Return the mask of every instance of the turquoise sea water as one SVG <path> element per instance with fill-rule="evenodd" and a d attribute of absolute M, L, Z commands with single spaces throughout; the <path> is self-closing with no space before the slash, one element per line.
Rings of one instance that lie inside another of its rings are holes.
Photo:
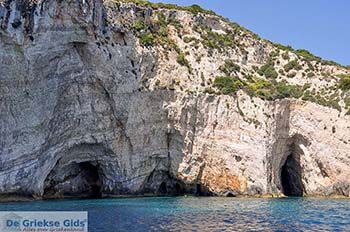
<path fill-rule="evenodd" d="M 23 203 L 0 203 L 0 211 L 89 211 L 89 232 L 144 231 L 350 231 L 350 200 L 344 199 L 323 199 L 301 198 L 273 199 L 251 199 L 229 198 L 161 197 L 157 198 L 131 198 L 87 200 L 42 201 Z"/>

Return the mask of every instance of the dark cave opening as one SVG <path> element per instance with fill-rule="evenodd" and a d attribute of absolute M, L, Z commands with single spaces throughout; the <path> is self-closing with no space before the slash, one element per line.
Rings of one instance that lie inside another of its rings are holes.
<path fill-rule="evenodd" d="M 196 186 L 195 195 L 199 195 L 198 196 L 202 195 L 201 184 L 196 184 Z"/>
<path fill-rule="evenodd" d="M 70 197 L 89 198 L 93 199 L 102 197 L 102 188 L 101 173 L 99 167 L 95 165 L 90 162 L 84 162 L 80 163 L 73 163 L 69 165 L 62 168 L 56 167 L 50 173 L 45 181 L 44 198 L 65 198 Z"/>
<path fill-rule="evenodd" d="M 166 195 L 168 192 L 167 187 L 165 182 L 162 182 L 161 185 L 160 185 L 158 190 L 159 194 L 164 195 Z"/>
<path fill-rule="evenodd" d="M 296 197 L 302 197 L 303 195 L 303 187 L 302 182 L 301 171 L 300 160 L 297 159 L 296 155 L 292 154 L 287 157 L 287 158 L 283 166 L 282 165 L 281 175 L 282 191 L 285 196 Z"/>
<path fill-rule="evenodd" d="M 175 183 L 175 184 L 170 181 L 166 181 L 161 183 L 158 189 L 157 194 L 162 195 L 166 195 L 179 196 L 184 194 L 185 192 L 183 188 L 179 183 Z"/>
<path fill-rule="evenodd" d="M 82 178 L 86 180 L 86 183 L 87 187 L 85 191 L 86 196 L 89 198 L 101 198 L 102 196 L 102 186 L 100 178 L 99 169 L 98 167 L 93 165 L 89 162 L 84 162 L 79 164 L 83 174 Z"/>
<path fill-rule="evenodd" d="M 179 196 L 177 195 L 183 195 L 185 191 L 183 189 L 179 183 L 176 183 L 174 188 L 175 194 L 175 195 Z"/>

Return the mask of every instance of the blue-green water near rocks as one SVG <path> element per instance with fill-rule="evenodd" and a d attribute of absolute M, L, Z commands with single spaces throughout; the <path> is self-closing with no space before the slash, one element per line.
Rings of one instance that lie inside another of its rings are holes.
<path fill-rule="evenodd" d="M 89 232 L 144 231 L 350 231 L 350 200 L 344 199 L 324 199 L 302 198 L 270 199 L 220 198 L 173 197 L 129 198 L 89 200 L 42 201 L 22 203 L 0 203 L 0 211 L 89 211 Z"/>

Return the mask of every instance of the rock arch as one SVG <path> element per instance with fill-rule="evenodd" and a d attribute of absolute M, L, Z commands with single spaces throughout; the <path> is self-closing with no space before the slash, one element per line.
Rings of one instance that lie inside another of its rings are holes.
<path fill-rule="evenodd" d="M 106 194 L 115 191 L 119 184 L 111 183 L 110 179 L 115 179 L 112 177 L 117 177 L 121 175 L 119 172 L 119 166 L 114 153 L 110 150 L 105 148 L 101 145 L 95 144 L 81 144 L 66 150 L 56 155 L 59 157 L 57 162 L 53 164 L 43 181 L 42 188 L 42 198 L 67 198 L 71 197 L 88 198 L 99 198 Z"/>
<path fill-rule="evenodd" d="M 70 197 L 93 198 L 100 198 L 102 195 L 102 183 L 101 170 L 96 162 L 91 162 L 88 161 L 79 163 L 74 162 L 67 165 L 61 170 L 58 165 L 52 170 L 46 179 L 44 185 L 44 198 L 59 197 Z"/>
<path fill-rule="evenodd" d="M 284 138 L 277 139 L 274 145 L 274 149 L 270 160 L 271 166 L 270 175 L 271 180 L 270 184 L 271 192 L 275 194 L 282 194 L 288 196 L 300 197 L 305 195 L 305 189 L 303 183 L 303 167 L 302 163 L 304 152 L 307 147 L 309 143 L 307 139 L 303 136 L 299 134 L 295 134 L 295 135 Z"/>

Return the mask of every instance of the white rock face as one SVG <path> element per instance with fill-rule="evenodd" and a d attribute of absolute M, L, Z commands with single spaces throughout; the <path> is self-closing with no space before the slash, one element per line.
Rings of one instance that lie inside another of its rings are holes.
<path fill-rule="evenodd" d="M 193 73 L 176 62 L 176 54 L 171 51 L 166 59 L 163 47 L 144 47 L 126 25 L 126 21 L 133 21 L 135 13 L 141 11 L 152 15 L 152 10 L 97 0 L 40 1 L 33 7 L 14 0 L 0 7 L 0 147 L 0 194 L 4 197 L 12 196 L 43 197 L 91 196 L 131 194 L 181 194 L 222 195 L 226 196 L 335 195 L 349 196 L 350 192 L 350 117 L 342 111 L 295 99 L 268 101 L 249 96 L 242 90 L 234 96 L 216 95 L 203 92 L 227 57 L 238 60 L 243 59 L 242 69 L 251 70 L 253 65 L 261 63 L 270 45 L 260 44 L 249 37 L 247 41 L 249 53 L 246 61 L 241 54 L 229 51 L 221 58 L 218 52 L 209 57 L 204 46 L 198 49 L 203 53 L 201 62 L 196 62 L 197 51 L 191 51 L 188 56 L 193 68 Z M 183 11 L 170 11 L 186 25 L 192 23 L 190 14 Z M 178 39 L 179 47 L 185 49 L 186 44 L 174 35 L 174 40 Z M 334 66 L 334 73 L 341 73 L 346 71 Z M 315 79 L 313 85 L 318 86 L 323 84 Z M 187 35 L 197 35 L 188 28 Z M 204 20 L 211 20 L 212 16 L 202 16 Z M 225 33 L 217 24 L 219 34 Z M 180 85 L 174 85 L 174 80 L 180 81 Z M 209 79 L 202 80 L 203 75 Z"/>

